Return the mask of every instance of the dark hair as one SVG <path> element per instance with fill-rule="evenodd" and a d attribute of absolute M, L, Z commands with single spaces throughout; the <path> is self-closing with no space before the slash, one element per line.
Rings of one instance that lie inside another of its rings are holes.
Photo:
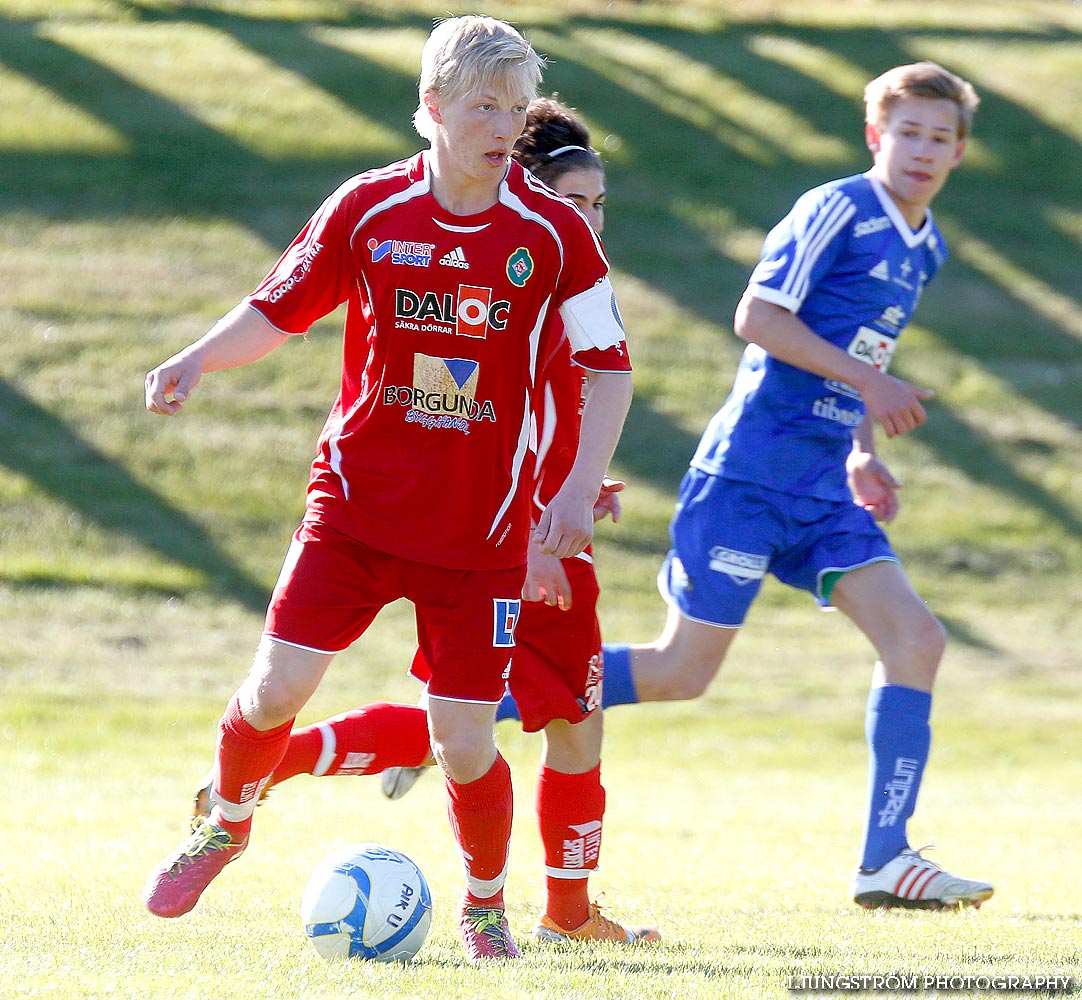
<path fill-rule="evenodd" d="M 571 170 L 591 169 L 603 172 L 604 168 L 600 155 L 590 147 L 590 131 L 574 111 L 554 98 L 537 98 L 529 104 L 525 128 L 512 153 L 514 159 L 532 174 L 551 186 L 559 177 Z"/>

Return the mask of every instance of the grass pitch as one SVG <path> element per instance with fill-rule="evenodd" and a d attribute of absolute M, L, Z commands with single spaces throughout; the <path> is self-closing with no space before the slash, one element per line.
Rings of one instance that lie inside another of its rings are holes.
<path fill-rule="evenodd" d="M 142 373 L 202 332 L 256 282 L 325 194 L 353 172 L 411 152 L 417 58 L 432 17 L 458 7 L 321 0 L 179 3 L 162 0 L 0 0 L 0 760 L 9 806 L 0 817 L 0 997 L 45 997 L 774 997 L 799 975 L 1082 975 L 1078 623 L 1082 597 L 1082 218 L 1076 190 L 1082 171 L 1082 14 L 1070 3 L 609 3 L 495 4 L 551 58 L 546 84 L 583 111 L 609 164 L 608 247 L 637 368 L 637 397 L 614 470 L 629 481 L 623 524 L 598 539 L 603 625 L 612 639 L 652 639 L 663 616 L 653 585 L 677 484 L 702 427 L 728 389 L 738 351 L 731 314 L 767 228 L 813 183 L 865 168 L 859 92 L 867 79 L 897 62 L 935 58 L 972 79 L 984 98 L 969 153 L 935 206 L 953 258 L 929 291 L 895 361 L 902 376 L 938 390 L 926 426 L 882 451 L 906 487 L 893 542 L 952 637 L 933 711 L 934 750 L 910 836 L 950 869 L 994 882 L 998 893 L 979 913 L 863 913 L 845 893 L 860 833 L 867 649 L 851 627 L 782 587 L 767 586 L 716 685 L 698 702 L 610 712 L 603 772 L 609 797 L 602 870 L 592 882 L 618 920 L 658 924 L 666 940 L 654 950 L 543 950 L 527 941 L 541 893 L 540 850 L 532 814 L 537 742 L 504 725 L 498 734 L 516 774 L 517 822 L 507 899 L 526 960 L 513 968 L 466 969 L 451 927 L 460 878 L 437 781 L 426 778 L 403 803 L 385 803 L 373 779 L 293 780 L 260 811 L 250 852 L 222 875 L 193 914 L 174 922 L 150 919 L 138 901 L 145 872 L 182 837 L 188 798 L 207 766 L 216 715 L 248 665 L 265 599 L 302 506 L 307 461 L 338 382 L 336 319 L 252 367 L 206 378 L 181 419 L 152 419 L 142 409 Z M 299 893 L 313 865 L 331 848 L 352 840 L 379 840 L 413 854 L 432 883 L 437 908 L 428 943 L 409 967 L 325 966 L 302 938 Z M 414 638 L 408 608 L 394 606 L 336 665 L 301 722 L 374 698 L 413 699 L 403 671 Z"/>

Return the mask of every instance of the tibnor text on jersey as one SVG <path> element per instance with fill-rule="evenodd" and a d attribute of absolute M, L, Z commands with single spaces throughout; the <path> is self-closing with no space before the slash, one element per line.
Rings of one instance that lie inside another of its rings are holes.
<path fill-rule="evenodd" d="M 482 570 L 524 565 L 529 522 L 530 423 L 539 367 L 562 334 L 559 312 L 606 283 L 608 265 L 599 241 L 576 210 L 512 163 L 493 207 L 471 217 L 451 215 L 433 198 L 426 152 L 350 179 L 327 199 L 248 300 L 277 330 L 298 334 L 345 302 L 346 312 L 341 388 L 321 435 L 308 490 L 308 518 L 320 520 L 382 551 L 432 565 Z M 584 341 L 575 345 L 575 358 L 589 357 L 590 367 L 602 371 L 630 371 L 621 328 L 611 313 L 606 321 L 598 310 Z M 468 270 L 438 263 L 447 256 L 468 263 Z M 509 262 L 529 259 L 529 268 L 509 268 Z"/>

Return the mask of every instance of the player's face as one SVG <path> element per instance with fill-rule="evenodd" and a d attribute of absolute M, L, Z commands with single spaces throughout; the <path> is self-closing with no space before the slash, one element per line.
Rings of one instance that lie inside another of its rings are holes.
<path fill-rule="evenodd" d="M 524 129 L 529 99 L 492 89 L 467 93 L 451 99 L 437 101 L 435 107 L 428 105 L 434 121 L 441 126 L 440 138 L 443 150 L 455 167 L 471 180 L 502 179 L 512 148 Z"/>
<path fill-rule="evenodd" d="M 554 191 L 575 203 L 585 216 L 596 233 L 601 234 L 604 228 L 605 190 L 605 177 L 602 171 L 587 168 L 567 171 L 554 181 Z"/>
<path fill-rule="evenodd" d="M 881 127 L 866 125 L 867 143 L 874 156 L 873 175 L 883 183 L 910 224 L 916 228 L 923 224 L 925 210 L 945 183 L 950 172 L 961 160 L 966 142 L 958 139 L 958 108 L 952 101 L 945 99 L 907 98 L 898 102 L 891 110 L 886 122 Z"/>

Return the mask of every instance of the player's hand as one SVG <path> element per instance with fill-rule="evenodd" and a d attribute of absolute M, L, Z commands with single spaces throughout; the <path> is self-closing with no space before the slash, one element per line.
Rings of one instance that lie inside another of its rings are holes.
<path fill-rule="evenodd" d="M 542 553 L 552 555 L 560 559 L 572 557 L 583 551 L 591 542 L 593 533 L 593 508 L 596 496 L 593 490 L 586 494 L 566 481 L 542 513 L 532 537 Z"/>
<path fill-rule="evenodd" d="M 165 415 L 174 415 L 180 410 L 183 404 L 200 380 L 202 373 L 201 366 L 196 358 L 177 355 L 146 374 L 145 381 L 145 406 L 150 412 Z"/>
<path fill-rule="evenodd" d="M 614 523 L 618 523 L 622 512 L 621 502 L 617 494 L 625 489 L 626 485 L 624 482 L 610 479 L 606 477 L 603 481 L 599 495 L 593 509 L 593 518 L 596 523 L 610 515 Z"/>
<path fill-rule="evenodd" d="M 527 575 L 522 591 L 522 598 L 527 601 L 545 603 L 565 611 L 570 609 L 572 604 L 572 596 L 570 584 L 560 559 L 553 555 L 542 552 L 538 544 L 531 540 L 528 551 Z"/>
<path fill-rule="evenodd" d="M 890 437 L 910 432 L 926 420 L 926 412 L 920 401 L 933 398 L 935 394 L 933 390 L 921 388 L 889 375 L 880 375 L 861 387 L 861 394 L 868 409 Z"/>
<path fill-rule="evenodd" d="M 871 513 L 877 522 L 888 523 L 893 521 L 899 510 L 900 504 L 897 491 L 901 488 L 901 483 L 895 479 L 884 464 L 874 455 L 862 452 L 853 452 L 847 463 L 848 481 L 855 503 Z"/>

